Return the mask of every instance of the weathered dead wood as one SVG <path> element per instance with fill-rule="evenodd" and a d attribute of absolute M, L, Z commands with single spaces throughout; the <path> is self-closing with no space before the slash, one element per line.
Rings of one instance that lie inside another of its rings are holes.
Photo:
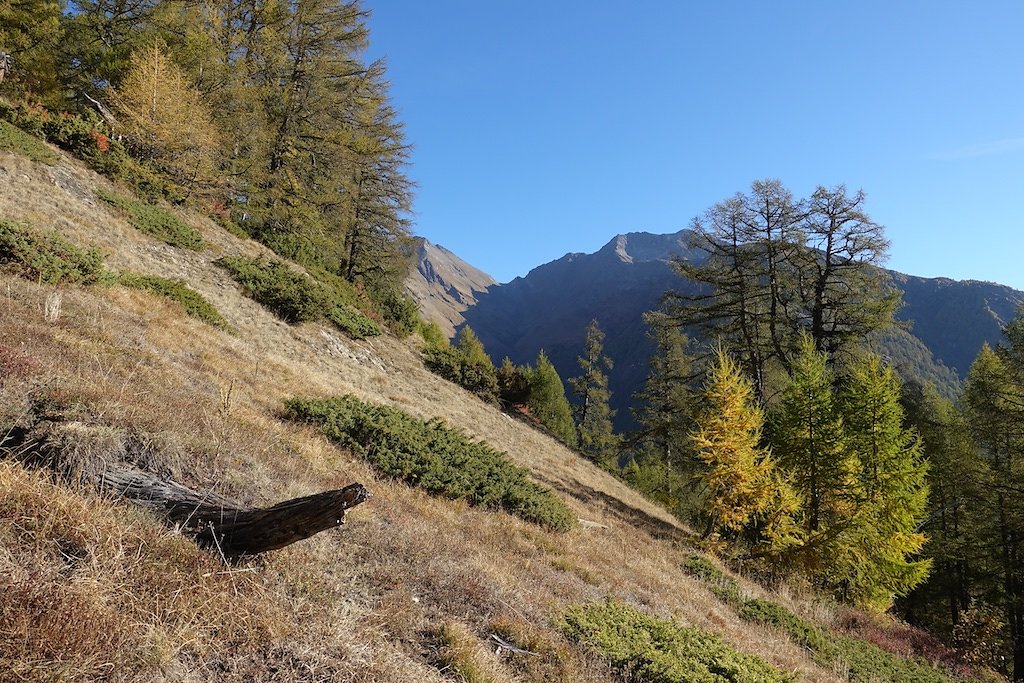
<path fill-rule="evenodd" d="M 340 489 L 289 500 L 267 508 L 247 508 L 210 491 L 202 493 L 176 482 L 184 454 L 176 452 L 172 443 L 165 443 L 153 436 L 73 421 L 63 421 L 59 419 L 39 419 L 32 427 L 18 428 L 0 436 L 0 456 L 12 457 L 31 468 L 48 470 L 60 481 L 69 484 L 90 486 L 105 494 L 126 499 L 149 509 L 202 545 L 217 549 L 229 560 L 281 548 L 342 524 L 346 511 L 368 499 L 371 495 L 361 484 L 355 483 Z"/>
<path fill-rule="evenodd" d="M 285 501 L 268 508 L 245 509 L 220 496 L 198 493 L 172 481 L 162 480 L 146 472 L 125 469 L 104 471 L 97 483 L 101 491 L 117 495 L 149 508 L 192 536 L 202 545 L 218 548 L 227 559 L 235 559 L 243 555 L 253 555 L 281 548 L 342 524 L 346 511 L 368 499 L 370 495 L 366 488 L 357 483 L 342 488 Z"/>

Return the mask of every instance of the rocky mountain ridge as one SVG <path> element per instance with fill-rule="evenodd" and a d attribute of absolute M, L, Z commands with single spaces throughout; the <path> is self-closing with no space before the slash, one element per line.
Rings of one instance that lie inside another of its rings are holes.
<path fill-rule="evenodd" d="M 528 274 L 504 284 L 493 283 L 480 289 L 472 289 L 455 316 L 440 317 L 430 306 L 448 296 L 436 290 L 421 311 L 453 332 L 464 322 L 472 326 L 497 364 L 507 355 L 516 363 L 530 363 L 543 348 L 565 380 L 578 372 L 576 360 L 582 349 L 583 331 L 591 319 L 597 319 L 606 333 L 605 352 L 616 362 L 609 378 L 620 426 L 628 425 L 630 397 L 641 387 L 647 372 L 647 361 L 652 349 L 641 314 L 657 307 L 664 291 L 685 289 L 688 284 L 671 269 L 670 260 L 674 255 L 686 259 L 695 256 L 687 249 L 687 230 L 666 234 L 634 232 L 617 235 L 593 254 L 572 253 L 532 269 Z M 905 375 L 932 380 L 952 393 L 983 344 L 999 342 L 1002 327 L 1024 302 L 1024 293 L 996 283 L 921 277 L 890 271 L 894 284 L 903 291 L 903 305 L 897 316 L 908 328 L 887 333 L 878 346 Z M 407 284 L 411 292 L 426 287 L 425 271 L 438 283 L 459 282 L 461 272 L 481 272 L 445 249 L 441 260 L 432 261 L 429 252 Z"/>

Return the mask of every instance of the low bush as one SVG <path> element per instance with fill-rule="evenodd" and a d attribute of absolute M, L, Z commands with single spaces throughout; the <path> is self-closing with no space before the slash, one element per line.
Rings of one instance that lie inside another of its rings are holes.
<path fill-rule="evenodd" d="M 111 137 L 109 126 L 94 114 L 78 115 L 62 112 L 51 112 L 42 106 L 24 102 L 10 103 L 0 100 L 0 119 L 61 148 L 86 162 L 93 170 L 112 177 L 118 176 L 129 159 L 122 145 Z"/>
<path fill-rule="evenodd" d="M 600 604 L 590 604 L 573 607 L 563 618 L 562 629 L 567 637 L 600 653 L 628 680 L 640 683 L 769 683 L 794 681 L 795 677 L 779 670 L 755 656 L 742 653 L 726 643 L 717 635 L 699 628 L 685 628 L 670 621 L 651 616 L 623 603 L 610 601 Z"/>
<path fill-rule="evenodd" d="M 55 164 L 60 157 L 41 140 L 21 130 L 8 122 L 0 120 L 0 150 L 13 152 L 26 157 L 33 161 L 50 165 Z"/>
<path fill-rule="evenodd" d="M 47 284 L 92 284 L 108 280 L 109 275 L 103 265 L 104 257 L 98 249 L 91 247 L 83 249 L 69 242 L 55 232 L 35 230 L 13 222 L 0 220 L 0 263 L 10 264 L 20 275 Z"/>
<path fill-rule="evenodd" d="M 118 277 L 118 283 L 126 287 L 148 291 L 172 301 L 181 306 L 187 315 L 224 330 L 230 329 L 228 323 L 212 304 L 199 293 L 189 288 L 184 281 L 177 279 L 170 279 L 156 276 L 133 273 L 120 273 Z"/>
<path fill-rule="evenodd" d="M 363 339 L 381 334 L 381 328 L 377 323 L 355 308 L 349 305 L 340 303 L 332 306 L 327 314 L 327 320 L 343 331 L 348 336 L 353 339 Z"/>
<path fill-rule="evenodd" d="M 243 287 L 245 294 L 270 310 L 281 319 L 293 324 L 302 322 L 324 320 L 329 321 L 352 338 L 360 339 L 381 334 L 381 329 L 377 324 L 351 305 L 342 301 L 337 293 L 316 280 L 294 270 L 283 262 L 235 257 L 224 257 L 215 262 L 229 271 L 234 279 Z"/>
<path fill-rule="evenodd" d="M 527 471 L 512 464 L 504 454 L 485 444 L 472 440 L 459 430 L 448 427 L 439 420 L 424 421 L 413 417 L 396 408 L 366 403 L 350 395 L 325 399 L 293 399 L 286 402 L 286 418 L 315 424 L 329 438 L 355 451 L 386 475 L 450 499 L 463 499 L 472 505 L 492 509 L 500 508 L 523 519 L 554 530 L 566 531 L 575 525 L 575 517 L 565 504 L 549 490 L 529 480 Z"/>
<path fill-rule="evenodd" d="M 393 289 L 382 289 L 378 290 L 371 290 L 369 293 L 375 307 L 393 334 L 400 338 L 405 338 L 418 329 L 420 321 L 418 307 L 409 297 Z"/>
<path fill-rule="evenodd" d="M 795 642 L 809 650 L 815 660 L 827 666 L 847 669 L 848 680 L 854 683 L 872 683 L 882 681 L 897 683 L 952 683 L 960 678 L 923 660 L 902 658 L 865 641 L 833 633 L 805 619 L 799 617 L 780 605 L 763 599 L 752 599 L 746 601 L 740 611 L 740 616 L 747 620 L 777 628 L 785 633 Z"/>
<path fill-rule="evenodd" d="M 427 368 L 445 379 L 461 386 L 487 402 L 497 405 L 499 396 L 499 386 L 497 372 L 493 364 L 487 356 L 482 345 L 469 328 L 465 327 L 460 334 L 456 345 L 451 345 L 445 340 L 435 344 L 428 344 L 424 349 L 424 362 Z"/>
<path fill-rule="evenodd" d="M 742 593 L 739 585 L 734 578 L 727 575 L 704 556 L 697 554 L 691 554 L 683 564 L 683 570 L 688 574 L 706 582 L 713 594 L 725 603 L 735 606 L 741 605 L 743 601 Z"/>
<path fill-rule="evenodd" d="M 98 198 L 121 211 L 137 229 L 174 247 L 196 250 L 201 250 L 205 246 L 199 232 L 162 207 L 143 203 L 124 195 L 100 188 L 95 191 Z"/>

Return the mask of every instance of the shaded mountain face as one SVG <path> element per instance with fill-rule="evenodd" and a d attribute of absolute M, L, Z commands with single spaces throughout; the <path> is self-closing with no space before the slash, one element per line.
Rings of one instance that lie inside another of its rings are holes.
<path fill-rule="evenodd" d="M 465 321 L 461 313 L 476 303 L 479 295 L 498 283 L 487 274 L 470 265 L 442 246 L 433 244 L 425 239 L 419 239 L 413 253 L 414 267 L 405 281 L 406 289 L 416 302 L 425 318 L 438 323 L 444 333 L 450 337 L 454 335 L 455 329 Z"/>
<path fill-rule="evenodd" d="M 671 234 L 631 233 L 617 236 L 594 254 L 573 253 L 534 269 L 522 278 L 474 292 L 474 300 L 458 312 L 461 318 L 473 328 L 496 364 L 508 355 L 517 364 L 532 363 L 543 348 L 564 380 L 579 374 L 577 358 L 582 352 L 585 326 L 595 318 L 606 333 L 605 352 L 616 364 L 608 376 L 617 427 L 624 430 L 632 425 L 631 396 L 642 388 L 648 372 L 648 359 L 654 348 L 642 318 L 644 312 L 655 309 L 666 290 L 686 291 L 689 283 L 676 275 L 669 263 L 673 254 L 688 260 L 697 256 L 686 247 L 687 230 Z M 993 283 L 917 277 L 891 272 L 894 282 L 903 292 L 904 304 L 896 317 L 910 323 L 910 330 L 892 330 L 871 341 L 878 352 L 884 354 L 905 377 L 933 382 L 948 393 L 954 391 L 983 344 L 1000 342 L 1001 328 L 1024 302 L 1024 292 Z"/>

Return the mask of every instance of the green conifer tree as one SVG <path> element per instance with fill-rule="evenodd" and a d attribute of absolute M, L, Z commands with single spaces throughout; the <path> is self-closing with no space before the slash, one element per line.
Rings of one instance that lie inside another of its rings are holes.
<path fill-rule="evenodd" d="M 488 402 L 496 403 L 498 395 L 498 386 L 496 370 L 482 343 L 468 324 L 461 329 L 454 346 L 462 354 L 461 365 L 461 386 L 473 392 Z"/>
<path fill-rule="evenodd" d="M 632 460 L 625 473 L 631 485 L 657 500 L 680 515 L 692 514 L 692 495 L 687 495 L 692 488 L 688 485 L 696 471 L 697 463 L 690 449 L 689 433 L 692 429 L 695 409 L 694 391 L 690 388 L 695 375 L 687 349 L 688 339 L 666 314 L 650 311 L 644 317 L 656 349 L 649 359 L 648 375 L 643 389 L 634 396 L 635 406 L 633 413 L 640 427 L 631 439 Z"/>
<path fill-rule="evenodd" d="M 577 400 L 574 409 L 579 448 L 594 461 L 605 466 L 612 466 L 622 441 L 614 432 L 612 421 L 615 412 L 609 407 L 610 393 L 606 371 L 613 368 L 612 360 L 603 355 L 603 341 L 605 336 L 596 319 L 592 320 L 586 329 L 584 352 L 577 360 L 583 374 L 568 381 Z"/>
<path fill-rule="evenodd" d="M 790 473 L 797 494 L 802 500 L 804 528 L 808 535 L 821 534 L 838 522 L 848 504 L 844 501 L 853 473 L 854 463 L 847 453 L 843 422 L 833 395 L 834 376 L 829 369 L 827 355 L 817 350 L 814 341 L 807 335 L 801 336 L 799 353 L 794 358 L 792 375 L 784 389 L 777 409 L 773 411 L 771 422 L 772 447 L 780 465 Z"/>
<path fill-rule="evenodd" d="M 987 548 L 988 569 L 983 572 L 982 579 L 993 601 L 1003 609 L 1015 681 L 1024 679 L 1024 484 L 1024 405 L 1024 364 L 1020 360 L 1024 354 L 1021 316 L 1006 328 L 1010 345 L 994 350 L 985 345 L 968 373 L 964 396 L 970 428 L 988 471 L 981 503 L 986 523 L 979 532 Z"/>
<path fill-rule="evenodd" d="M 903 401 L 909 423 L 921 434 L 925 457 L 929 463 L 928 480 L 930 489 L 928 518 L 921 529 L 929 538 L 921 553 L 933 562 L 932 571 L 926 582 L 916 588 L 899 603 L 900 613 L 915 624 L 948 638 L 970 608 L 986 552 L 980 531 L 988 521 L 987 513 L 980 514 L 988 491 L 986 469 L 972 440 L 966 419 L 950 400 L 942 397 L 932 385 L 905 390 Z"/>
<path fill-rule="evenodd" d="M 529 393 L 527 405 L 532 415 L 544 425 L 555 437 L 569 445 L 576 445 L 576 435 L 571 410 L 565 394 L 564 386 L 556 370 L 542 349 L 538 356 L 536 364 L 529 374 Z"/>
<path fill-rule="evenodd" d="M 927 538 L 918 530 L 926 514 L 928 497 L 927 464 L 923 458 L 920 438 L 914 431 L 904 427 L 904 414 L 900 402 L 900 383 L 893 371 L 876 356 L 869 356 L 852 367 L 842 397 L 848 451 L 858 464 L 856 481 L 850 492 L 857 506 L 847 527 L 830 547 L 823 576 L 826 583 L 836 586 L 844 597 L 866 606 L 882 609 L 889 608 L 895 595 L 904 595 L 927 577 L 931 563 L 926 559 L 913 559 L 921 550 Z"/>

